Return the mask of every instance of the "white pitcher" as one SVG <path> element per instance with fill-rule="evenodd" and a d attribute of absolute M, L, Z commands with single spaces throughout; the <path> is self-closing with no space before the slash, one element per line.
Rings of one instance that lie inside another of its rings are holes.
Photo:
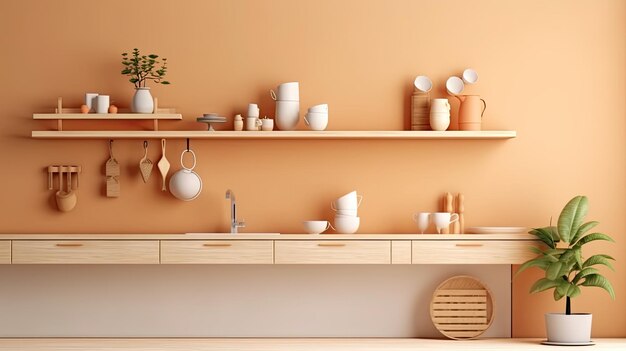
<path fill-rule="evenodd" d="M 433 130 L 438 131 L 446 131 L 450 124 L 450 105 L 448 100 L 444 98 L 439 98 L 437 99 L 432 99 L 431 103 L 430 112 L 430 125 Z"/>

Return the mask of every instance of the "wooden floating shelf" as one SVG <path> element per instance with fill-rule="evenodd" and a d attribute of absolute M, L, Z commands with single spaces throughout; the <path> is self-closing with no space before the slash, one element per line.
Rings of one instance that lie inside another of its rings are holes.
<path fill-rule="evenodd" d="M 516 131 L 508 131 L 503 131 L 269 131 L 145 131 L 32 131 L 32 137 L 42 139 L 158 139 L 162 138 L 169 139 L 220 139 L 224 140 L 255 139 L 282 140 L 342 140 L 346 139 L 357 140 L 384 139 L 393 140 L 431 140 L 439 139 L 452 140 L 465 140 L 510 139 L 516 137 Z"/>
<path fill-rule="evenodd" d="M 75 113 L 62 113 L 58 114 L 54 113 L 44 113 L 42 114 L 33 114 L 33 119 L 36 120 L 182 120 L 182 114 L 170 113 L 160 113 L 150 114 L 130 113 L 102 114 L 92 113 L 87 114 Z"/>

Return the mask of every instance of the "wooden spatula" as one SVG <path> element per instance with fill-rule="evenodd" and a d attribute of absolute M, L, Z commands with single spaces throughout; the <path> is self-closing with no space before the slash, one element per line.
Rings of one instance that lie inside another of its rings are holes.
<path fill-rule="evenodd" d="M 170 168 L 170 164 L 166 157 L 166 141 L 165 139 L 161 139 L 162 151 L 162 156 L 157 165 L 158 168 L 162 176 L 162 191 L 166 191 L 166 178 Z"/>
<path fill-rule="evenodd" d="M 153 162 L 149 159 L 148 158 L 148 141 L 144 141 L 144 157 L 140 160 L 139 165 L 140 170 L 144 183 L 148 183 L 147 182 L 151 174 L 153 167 Z"/>

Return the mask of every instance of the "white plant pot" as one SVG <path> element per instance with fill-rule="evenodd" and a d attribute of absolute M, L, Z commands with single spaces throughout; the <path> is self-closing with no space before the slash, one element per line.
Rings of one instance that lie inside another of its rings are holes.
<path fill-rule="evenodd" d="M 154 102 L 149 87 L 139 87 L 141 88 L 136 88 L 135 93 L 132 100 L 131 107 L 132 112 L 137 113 L 153 113 L 154 107 Z"/>
<path fill-rule="evenodd" d="M 590 342 L 591 338 L 592 314 L 588 313 L 581 313 L 568 315 L 561 313 L 546 313 L 545 317 L 547 336 L 548 342 L 563 343 L 586 343 Z"/>

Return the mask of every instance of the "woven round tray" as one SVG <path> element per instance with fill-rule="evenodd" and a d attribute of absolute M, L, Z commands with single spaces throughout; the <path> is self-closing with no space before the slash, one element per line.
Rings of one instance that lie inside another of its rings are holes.
<path fill-rule="evenodd" d="M 452 339 L 470 339 L 478 337 L 488 329 L 492 321 L 494 306 L 490 290 L 476 278 L 469 276 L 456 276 L 446 280 L 436 288 L 430 306 L 430 313 L 434 326 L 445 336 Z"/>

